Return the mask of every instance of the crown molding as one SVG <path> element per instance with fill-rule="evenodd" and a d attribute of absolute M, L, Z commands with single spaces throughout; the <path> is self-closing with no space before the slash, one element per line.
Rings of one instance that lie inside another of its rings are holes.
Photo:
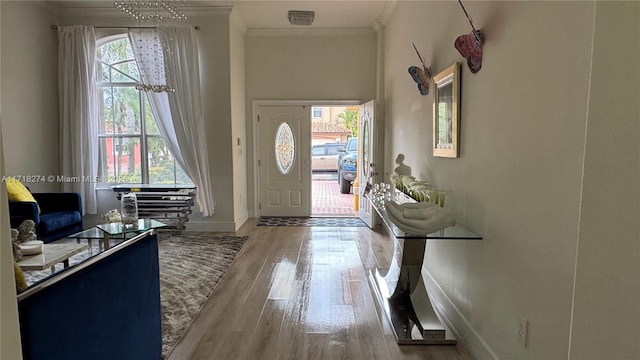
<path fill-rule="evenodd" d="M 183 9 L 187 16 L 195 16 L 193 17 L 204 15 L 230 15 L 234 9 L 234 5 L 201 5 L 195 6 L 185 5 Z"/>
<path fill-rule="evenodd" d="M 335 36 L 358 35 L 368 35 L 374 32 L 373 28 L 365 27 L 360 28 L 319 28 L 297 29 L 261 29 L 251 28 L 247 29 L 247 36 L 257 37 L 284 36 Z"/>
<path fill-rule="evenodd" d="M 383 12 L 379 20 L 382 25 L 386 26 L 392 15 L 395 10 L 398 3 L 398 0 L 388 0 L 385 4 L 385 6 L 383 10 Z"/>
<path fill-rule="evenodd" d="M 30 3 L 42 11 L 43 11 L 49 15 L 55 16 L 57 13 L 57 7 L 51 4 L 51 2 L 41 1 L 34 1 Z"/>
<path fill-rule="evenodd" d="M 243 35 L 246 34 L 248 29 L 243 19 L 237 10 L 235 11 L 231 11 L 231 13 L 229 17 L 230 21 L 230 23 L 240 30 Z"/>

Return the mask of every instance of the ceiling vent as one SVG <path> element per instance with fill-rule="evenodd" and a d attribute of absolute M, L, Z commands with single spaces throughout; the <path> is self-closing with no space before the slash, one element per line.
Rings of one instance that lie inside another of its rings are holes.
<path fill-rule="evenodd" d="M 314 11 L 309 11 L 289 10 L 288 15 L 289 21 L 291 25 L 307 25 L 307 26 L 312 24 L 314 19 L 315 13 Z"/>

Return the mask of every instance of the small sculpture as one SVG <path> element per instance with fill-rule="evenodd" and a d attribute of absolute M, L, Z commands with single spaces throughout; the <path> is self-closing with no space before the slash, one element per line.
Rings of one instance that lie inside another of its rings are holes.
<path fill-rule="evenodd" d="M 389 218 L 399 229 L 407 233 L 414 234 L 429 234 L 456 224 L 455 217 L 450 211 L 430 202 L 423 202 L 398 204 L 392 201 L 386 201 L 384 204 Z"/>
<path fill-rule="evenodd" d="M 27 256 L 41 253 L 43 248 L 43 242 L 38 240 L 36 235 L 32 229 L 34 222 L 31 220 L 26 220 L 18 226 L 18 229 L 11 229 L 11 233 L 14 258 L 16 262 L 21 260 L 23 256 Z"/>
<path fill-rule="evenodd" d="M 106 213 L 102 215 L 102 217 L 106 223 L 110 223 L 119 222 L 121 221 L 121 216 L 117 209 L 113 209 L 111 210 L 110 210 Z"/>
<path fill-rule="evenodd" d="M 458 1 L 464 12 L 472 28 L 472 33 L 461 35 L 457 37 L 454 43 L 454 46 L 463 57 L 467 59 L 467 64 L 471 72 L 475 74 L 481 69 L 482 63 L 482 50 L 485 39 L 482 30 L 477 30 L 474 25 L 471 18 L 462 4 L 461 0 Z"/>
<path fill-rule="evenodd" d="M 467 59 L 467 65 L 472 73 L 477 73 L 481 69 L 482 63 L 482 48 L 484 37 L 479 30 L 477 34 L 475 31 L 469 34 L 461 35 L 455 41 L 454 45 L 461 55 Z"/>
<path fill-rule="evenodd" d="M 431 71 L 430 67 L 427 67 L 423 59 L 417 49 L 414 43 L 413 46 L 422 64 L 422 68 L 415 66 L 410 66 L 408 70 L 409 73 L 418 86 L 419 92 L 423 95 L 427 95 L 429 92 L 430 83 L 431 75 Z"/>
<path fill-rule="evenodd" d="M 27 241 L 32 241 L 37 240 L 37 236 L 35 232 L 35 222 L 29 219 L 23 221 L 18 227 L 17 231 L 18 231 L 17 239 L 20 244 Z"/>
<path fill-rule="evenodd" d="M 22 259 L 23 255 L 20 249 L 18 238 L 19 233 L 17 229 L 11 229 L 11 236 L 13 251 L 13 255 L 16 262 L 20 261 Z"/>

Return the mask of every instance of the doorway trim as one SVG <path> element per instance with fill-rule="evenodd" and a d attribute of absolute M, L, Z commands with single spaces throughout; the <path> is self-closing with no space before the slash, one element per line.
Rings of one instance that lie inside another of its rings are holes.
<path fill-rule="evenodd" d="M 317 106 L 323 105 L 326 106 L 358 106 L 364 103 L 360 100 L 252 100 L 252 121 L 253 161 L 252 163 L 254 171 L 253 192 L 253 212 L 256 218 L 260 217 L 259 201 L 260 197 L 260 175 L 258 170 L 258 158 L 259 150 L 257 146 L 258 144 L 258 110 L 260 106 Z"/>

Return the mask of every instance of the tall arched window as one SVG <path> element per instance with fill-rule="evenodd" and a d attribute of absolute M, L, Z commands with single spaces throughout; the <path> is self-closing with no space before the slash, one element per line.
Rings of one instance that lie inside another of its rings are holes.
<path fill-rule="evenodd" d="M 134 88 L 139 81 L 140 74 L 134 58 L 130 42 L 125 33 L 98 44 L 96 54 L 96 66 L 99 106 L 99 115 L 98 136 L 99 152 L 98 175 L 100 182 L 107 183 L 174 184 L 193 184 L 167 148 L 160 134 L 145 93 Z"/>

